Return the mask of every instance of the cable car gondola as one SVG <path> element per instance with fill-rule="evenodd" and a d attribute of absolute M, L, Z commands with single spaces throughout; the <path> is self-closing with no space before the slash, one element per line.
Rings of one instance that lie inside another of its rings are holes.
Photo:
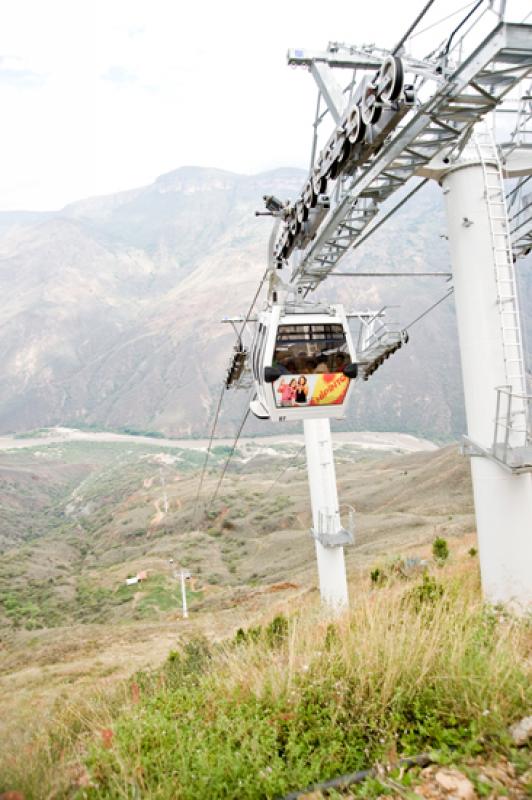
<path fill-rule="evenodd" d="M 357 374 L 354 349 L 344 309 L 341 305 L 275 304 L 258 314 L 251 352 L 251 365 L 256 394 L 250 405 L 251 412 L 258 418 L 279 421 L 319 418 L 344 419 L 351 388 L 351 381 Z"/>

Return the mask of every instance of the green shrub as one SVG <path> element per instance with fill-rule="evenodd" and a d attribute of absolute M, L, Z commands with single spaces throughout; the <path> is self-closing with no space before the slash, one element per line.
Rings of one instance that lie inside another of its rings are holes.
<path fill-rule="evenodd" d="M 234 643 L 238 645 L 254 643 L 258 642 L 261 638 L 263 634 L 263 630 L 261 626 L 252 626 L 245 630 L 241 627 L 237 629 L 234 639 Z"/>
<path fill-rule="evenodd" d="M 247 638 L 246 631 L 241 627 L 239 627 L 236 632 L 235 634 L 234 641 L 237 645 L 246 643 L 247 642 Z"/>
<path fill-rule="evenodd" d="M 266 639 L 270 647 L 275 648 L 281 646 L 288 636 L 288 620 L 284 615 L 280 614 L 275 616 L 271 622 L 267 626 L 265 630 Z"/>
<path fill-rule="evenodd" d="M 326 651 L 330 651 L 337 647 L 339 642 L 339 634 L 336 625 L 329 623 L 327 627 L 324 643 Z"/>
<path fill-rule="evenodd" d="M 449 556 L 449 550 L 447 542 L 443 537 L 437 537 L 434 541 L 432 546 L 432 550 L 433 556 L 436 561 L 441 564 L 447 560 Z"/>
<path fill-rule="evenodd" d="M 431 576 L 425 573 L 421 582 L 411 589 L 406 596 L 413 604 L 416 609 L 420 610 L 424 605 L 436 603 L 444 595 L 444 588 L 442 584 L 438 582 Z"/>
<path fill-rule="evenodd" d="M 381 568 L 377 567 L 370 571 L 370 575 L 371 583 L 378 586 L 382 586 L 387 579 L 385 572 Z"/>

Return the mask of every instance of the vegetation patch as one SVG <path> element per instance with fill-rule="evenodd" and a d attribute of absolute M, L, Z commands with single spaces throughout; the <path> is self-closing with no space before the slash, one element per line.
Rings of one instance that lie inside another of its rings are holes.
<path fill-rule="evenodd" d="M 135 618 L 144 618 L 158 616 L 160 612 L 164 612 L 182 608 L 182 596 L 180 583 L 175 580 L 170 580 L 164 575 L 150 576 L 147 581 L 137 585 L 137 590 L 140 596 L 139 600 L 135 608 Z M 187 601 L 189 605 L 202 597 L 202 592 L 186 589 Z"/>
<path fill-rule="evenodd" d="M 289 619 L 280 614 L 267 624 L 237 631 L 234 639 L 218 645 L 193 638 L 178 652 L 173 652 L 161 670 L 135 676 L 129 699 L 92 718 L 55 732 L 36 755 L 31 770 L 10 770 L 6 788 L 16 788 L 33 796 L 37 774 L 41 793 L 55 786 L 56 797 L 103 798 L 203 798 L 208 797 L 275 798 L 318 782 L 389 760 L 390 754 L 409 755 L 428 751 L 443 764 L 465 759 L 515 757 L 507 732 L 508 724 L 523 716 L 532 698 L 526 656 L 530 641 L 529 623 L 481 605 L 472 579 L 457 581 L 438 571 L 438 580 L 429 574 L 413 585 L 392 584 L 357 600 L 350 614 L 329 623 L 317 610 L 305 608 Z M 383 785 L 369 781 L 360 797 L 376 796 Z M 70 763 L 77 758 L 79 780 L 59 764 Z"/>
<path fill-rule="evenodd" d="M 442 564 L 449 558 L 449 549 L 447 541 L 441 537 L 437 537 L 434 541 L 432 547 L 432 551 L 434 559 L 437 563 Z"/>

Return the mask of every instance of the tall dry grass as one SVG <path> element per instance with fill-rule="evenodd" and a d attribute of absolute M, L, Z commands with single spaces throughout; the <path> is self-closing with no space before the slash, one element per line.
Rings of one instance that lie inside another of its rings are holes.
<path fill-rule="evenodd" d="M 507 713 L 513 692 L 511 682 L 516 670 L 529 673 L 532 635 L 526 620 L 490 608 L 481 600 L 477 572 L 461 565 L 436 575 L 445 589 L 442 598 L 420 604 L 410 596 L 412 585 L 399 580 L 387 588 L 362 591 L 352 598 L 350 610 L 333 621 L 316 606 L 299 610 L 291 616 L 286 646 L 280 649 L 271 649 L 265 639 L 240 648 L 226 646 L 217 654 L 210 669 L 213 678 L 223 684 L 227 692 L 246 691 L 259 697 L 267 690 L 278 697 L 293 691 L 295 680 L 308 671 L 336 672 L 350 685 L 350 703 L 364 705 L 371 703 L 375 710 L 384 712 L 401 691 L 405 698 L 412 697 L 430 683 L 445 692 L 450 710 L 454 705 L 463 714 Z"/>
<path fill-rule="evenodd" d="M 85 704 L 63 709 L 31 746 L 31 753 L 5 752 L 1 768 L 0 788 L 24 790 L 27 798 L 68 796 L 76 785 L 81 797 L 131 797 L 131 791 L 147 798 L 204 797 L 208 787 L 212 797 L 275 797 L 285 791 L 365 765 L 391 748 L 405 753 L 428 747 L 474 752 L 507 747 L 506 728 L 511 721 L 529 712 L 531 634 L 529 622 L 484 605 L 479 594 L 478 575 L 469 563 L 435 571 L 428 589 L 419 581 L 394 581 L 382 588 L 359 587 L 348 612 L 333 621 L 314 604 L 298 608 L 290 616 L 285 636 L 274 642 L 263 633 L 244 643 L 228 642 L 215 647 L 192 647 L 188 658 L 174 657 L 161 671 L 134 678 L 135 693 L 130 682 L 112 695 L 88 698 Z M 112 731 L 107 741 L 102 731 Z"/>

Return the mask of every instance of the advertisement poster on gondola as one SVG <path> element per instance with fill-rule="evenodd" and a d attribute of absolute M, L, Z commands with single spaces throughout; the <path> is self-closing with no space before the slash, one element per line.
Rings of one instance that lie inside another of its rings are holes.
<path fill-rule="evenodd" d="M 320 406 L 339 405 L 343 403 L 349 386 L 349 379 L 341 372 L 331 373 L 299 375 L 286 374 L 281 377 L 273 384 L 277 408 L 285 408 L 311 406 Z"/>

